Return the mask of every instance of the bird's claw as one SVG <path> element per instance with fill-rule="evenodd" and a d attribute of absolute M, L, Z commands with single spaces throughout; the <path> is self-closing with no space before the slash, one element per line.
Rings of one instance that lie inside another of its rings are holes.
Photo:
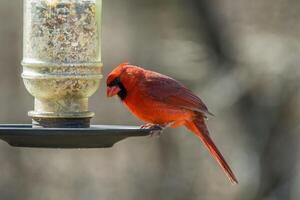
<path fill-rule="evenodd" d="M 162 133 L 164 128 L 161 126 L 157 124 L 144 124 L 146 125 L 142 125 L 141 128 L 142 129 L 150 129 L 150 136 L 153 137 L 153 136 L 160 137 Z"/>

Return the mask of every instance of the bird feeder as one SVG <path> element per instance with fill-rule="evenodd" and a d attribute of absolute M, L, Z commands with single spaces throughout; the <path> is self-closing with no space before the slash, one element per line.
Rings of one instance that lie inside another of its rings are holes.
<path fill-rule="evenodd" d="M 149 134 L 151 130 L 147 130 L 136 127 L 122 126 L 90 125 L 90 120 L 95 114 L 88 109 L 88 98 L 95 93 L 99 85 L 102 75 L 101 70 L 102 66 L 101 53 L 101 8 L 102 0 L 24 0 L 24 21 L 23 58 L 22 62 L 23 70 L 22 77 L 27 90 L 34 98 L 34 110 L 28 113 L 32 120 L 32 125 L 0 125 L 0 138 L 14 146 L 32 147 L 69 148 L 81 148 L 110 147 L 115 143 L 130 136 L 144 136 Z"/>
<path fill-rule="evenodd" d="M 102 79 L 101 70 L 102 65 L 101 60 L 101 0 L 25 0 L 24 7 L 24 31 L 23 72 L 22 76 L 27 90 L 35 97 L 34 110 L 29 112 L 29 116 L 32 117 L 34 125 L 41 127 L 63 127 L 68 126 L 85 127 L 89 127 L 90 119 L 95 115 L 88 110 L 88 98 L 97 90 L 101 77 Z"/>

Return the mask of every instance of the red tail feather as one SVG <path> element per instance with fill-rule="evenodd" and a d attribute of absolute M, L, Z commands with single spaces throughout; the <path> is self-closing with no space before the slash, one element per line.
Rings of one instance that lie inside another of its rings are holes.
<path fill-rule="evenodd" d="M 186 123 L 186 127 L 196 134 L 199 138 L 205 145 L 215 159 L 224 171 L 226 175 L 227 175 L 229 179 L 233 184 L 237 184 L 238 182 L 234 174 L 218 149 L 212 140 L 209 135 L 209 133 L 205 124 L 204 119 L 202 116 L 200 116 L 192 122 L 188 122 Z"/>

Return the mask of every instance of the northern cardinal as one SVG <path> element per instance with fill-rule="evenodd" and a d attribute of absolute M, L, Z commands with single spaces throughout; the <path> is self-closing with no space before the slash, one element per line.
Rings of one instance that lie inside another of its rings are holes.
<path fill-rule="evenodd" d="M 149 125 L 164 127 L 170 127 L 175 128 L 184 125 L 196 135 L 201 140 L 224 171 L 232 183 L 238 183 L 238 182 L 234 174 L 211 138 L 205 122 L 206 115 L 211 114 L 206 106 L 200 98 L 195 95 L 183 85 L 174 79 L 156 72 L 144 69 L 140 67 L 134 66 L 127 63 L 123 63 L 116 67 L 109 75 L 107 79 L 107 96 L 110 97 L 118 95 L 122 101 L 135 116 Z"/>

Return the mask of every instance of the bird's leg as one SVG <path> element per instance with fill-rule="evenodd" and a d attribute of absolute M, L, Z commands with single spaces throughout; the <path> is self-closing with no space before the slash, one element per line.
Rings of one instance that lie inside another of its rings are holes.
<path fill-rule="evenodd" d="M 162 133 L 164 128 L 165 128 L 165 127 L 158 124 L 154 124 L 148 123 L 146 124 L 141 126 L 141 129 L 150 129 L 150 134 L 151 138 L 153 136 L 157 136 L 157 137 L 161 136 Z"/>
<path fill-rule="evenodd" d="M 168 128 L 168 127 L 172 126 L 173 122 L 169 123 L 163 125 L 155 124 L 148 123 L 144 125 L 141 126 L 142 129 L 151 129 L 150 134 L 151 137 L 154 136 L 160 137 L 164 129 Z"/>

